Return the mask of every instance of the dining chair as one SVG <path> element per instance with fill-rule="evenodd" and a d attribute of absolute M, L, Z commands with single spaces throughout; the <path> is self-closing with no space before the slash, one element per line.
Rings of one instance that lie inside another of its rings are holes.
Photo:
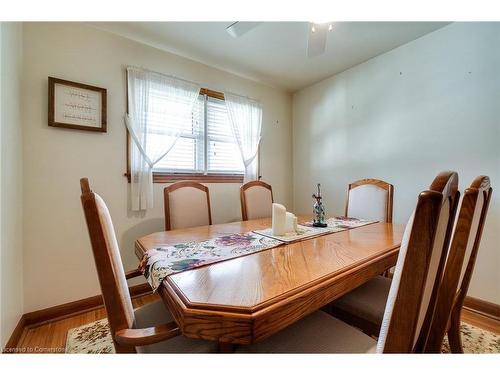
<path fill-rule="evenodd" d="M 366 333 L 375 337 L 379 335 L 387 300 L 391 286 L 392 279 L 381 275 L 372 279 L 336 300 L 329 307 L 330 311 L 333 315 L 342 320 L 361 329 Z M 456 190 L 454 194 L 450 196 L 446 206 L 448 211 L 446 218 L 447 222 L 446 241 L 443 243 L 447 250 L 453 226 L 457 204 L 459 200 L 460 193 Z M 439 174 L 431 185 L 429 189 L 434 191 L 443 192 L 449 182 L 450 171 Z M 434 290 L 434 296 L 438 293 Z"/>
<path fill-rule="evenodd" d="M 165 230 L 185 228 L 208 225 L 212 224 L 210 200 L 208 187 L 199 183 L 192 181 L 181 181 L 164 188 Z"/>
<path fill-rule="evenodd" d="M 240 196 L 242 216 L 242 220 L 245 221 L 255 219 L 270 217 L 272 216 L 272 207 L 273 199 L 272 186 L 262 181 L 255 181 L 251 181 L 246 183 L 240 187 Z"/>
<path fill-rule="evenodd" d="M 394 189 L 393 185 L 381 180 L 375 179 L 362 179 L 349 184 L 345 210 L 345 216 L 350 217 L 360 218 L 368 220 L 373 220 L 390 223 L 392 222 L 393 204 L 393 197 Z"/>
<path fill-rule="evenodd" d="M 107 207 L 102 198 L 91 190 L 87 178 L 82 178 L 80 182 L 82 195 L 81 199 L 89 234 L 100 285 L 114 346 L 117 353 L 150 353 L 162 352 L 183 353 L 216 352 L 216 346 L 211 342 L 185 338 L 169 312 L 161 301 L 150 303 L 134 311 L 126 279 L 143 275 L 137 270 L 125 273 L 123 267 L 119 249 L 111 217 Z"/>
<path fill-rule="evenodd" d="M 438 175 L 429 189 L 419 194 L 416 207 L 407 224 L 403 237 L 394 275 L 384 313 L 381 331 L 378 341 L 351 326 L 320 310 L 310 315 L 263 341 L 246 347 L 242 346 L 238 348 L 239 352 L 264 353 L 359 353 L 366 352 L 389 353 L 422 353 L 422 344 L 428 337 L 428 329 L 435 305 L 434 292 L 439 285 L 448 238 L 449 219 L 454 213 L 453 209 L 458 186 L 458 176 L 454 171 Z"/>
<path fill-rule="evenodd" d="M 484 225 L 492 193 L 489 176 L 478 176 L 464 192 L 451 243 L 441 284 L 437 298 L 436 309 L 431 326 L 430 333 L 425 346 L 425 351 L 431 353 L 439 353 L 441 349 L 445 335 L 447 334 L 450 348 L 453 353 L 463 353 L 460 330 L 460 315 L 472 275 L 482 235 Z"/>

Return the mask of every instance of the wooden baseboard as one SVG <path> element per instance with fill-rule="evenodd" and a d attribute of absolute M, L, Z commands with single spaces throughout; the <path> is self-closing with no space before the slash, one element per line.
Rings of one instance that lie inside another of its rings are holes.
<path fill-rule="evenodd" d="M 15 348 L 25 328 L 33 327 L 63 319 L 86 312 L 98 309 L 104 307 L 103 300 L 101 294 L 83 299 L 36 311 L 23 314 L 10 337 L 3 351 L 5 353 L 9 353 L 9 348 Z M 132 298 L 143 296 L 152 293 L 151 287 L 146 283 L 141 284 L 129 287 L 129 291 Z"/>
<path fill-rule="evenodd" d="M 3 348 L 2 353 L 9 353 L 8 349 L 11 348 L 15 348 L 20 340 L 26 326 L 26 323 L 24 315 L 22 315 L 19 321 L 14 329 L 5 346 L 5 348 Z"/>
<path fill-rule="evenodd" d="M 467 296 L 464 301 L 463 308 L 474 312 L 495 320 L 500 321 L 500 305 L 473 297 Z"/>

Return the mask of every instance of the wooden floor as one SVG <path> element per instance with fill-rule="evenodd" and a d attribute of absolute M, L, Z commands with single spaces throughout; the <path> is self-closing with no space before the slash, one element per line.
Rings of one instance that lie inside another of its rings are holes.
<path fill-rule="evenodd" d="M 17 346 L 19 353 L 64 353 L 65 348 L 67 331 L 74 328 L 102 319 L 106 317 L 106 313 L 104 308 L 100 308 L 95 310 L 87 312 L 61 320 L 36 326 L 26 327 Z M 149 294 L 145 296 L 133 298 L 133 303 L 134 307 L 139 307 L 159 299 L 158 295 Z"/>
<path fill-rule="evenodd" d="M 61 320 L 37 326 L 33 326 L 25 328 L 18 345 L 18 352 L 41 353 L 64 353 L 66 341 L 67 330 L 99 320 L 106 317 L 104 308 L 94 310 L 77 315 Z M 498 321 L 468 310 L 464 310 L 462 314 L 462 320 L 477 327 L 500 334 L 500 325 Z M 159 299 L 158 295 L 145 295 L 147 296 L 138 297 L 133 300 L 134 307 L 139 307 L 151 302 Z"/>
<path fill-rule="evenodd" d="M 465 309 L 463 308 L 461 318 L 462 321 L 472 325 L 492 332 L 496 334 L 500 335 L 500 323 L 499 321 L 478 313 Z"/>

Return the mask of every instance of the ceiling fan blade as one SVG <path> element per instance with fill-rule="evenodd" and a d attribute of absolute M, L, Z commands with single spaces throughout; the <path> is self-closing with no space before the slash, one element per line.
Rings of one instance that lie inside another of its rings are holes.
<path fill-rule="evenodd" d="M 307 51 L 308 57 L 314 57 L 323 54 L 325 50 L 326 46 L 327 34 L 331 28 L 329 24 L 323 23 L 325 24 L 320 24 L 310 23 L 309 26 L 308 47 Z"/>
<path fill-rule="evenodd" d="M 232 24 L 226 28 L 226 30 L 232 37 L 236 38 L 240 37 L 257 26 L 263 22 L 245 22 L 237 21 Z"/>

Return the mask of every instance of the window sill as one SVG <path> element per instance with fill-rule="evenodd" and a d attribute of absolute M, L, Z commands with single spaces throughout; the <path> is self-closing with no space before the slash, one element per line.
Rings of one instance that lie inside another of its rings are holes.
<path fill-rule="evenodd" d="M 183 173 L 168 173 L 155 172 L 153 175 L 153 183 L 169 183 L 188 180 L 193 181 L 211 183 L 243 183 L 244 176 L 239 174 L 212 174 L 204 175 L 206 174 Z M 125 172 L 125 174 L 130 184 L 130 174 Z"/>

